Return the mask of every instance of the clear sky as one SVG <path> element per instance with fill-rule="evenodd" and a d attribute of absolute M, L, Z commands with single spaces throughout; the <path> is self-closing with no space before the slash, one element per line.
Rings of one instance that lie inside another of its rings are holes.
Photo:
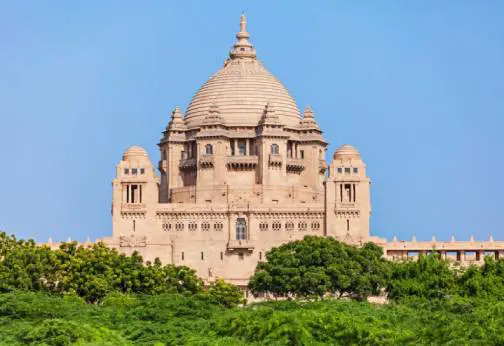
<path fill-rule="evenodd" d="M 82 240 L 111 235 L 111 181 L 124 148 L 134 144 L 145 146 L 156 166 L 159 157 L 156 145 L 175 105 L 185 108 L 200 85 L 221 66 L 234 40 L 242 10 L 246 12 L 251 40 L 265 66 L 283 82 L 296 99 L 300 108 L 311 105 L 329 143 L 328 160 L 337 146 L 348 142 L 360 149 L 372 181 L 372 233 L 388 237 L 428 239 L 435 233 L 440 240 L 451 237 L 486 239 L 490 233 L 504 241 L 504 189 L 502 175 L 504 168 L 504 1 L 251 1 L 0 1 L 0 229 L 24 237 Z"/>

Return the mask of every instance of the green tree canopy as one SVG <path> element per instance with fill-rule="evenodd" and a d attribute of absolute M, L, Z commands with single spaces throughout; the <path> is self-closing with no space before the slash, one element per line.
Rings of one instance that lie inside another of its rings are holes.
<path fill-rule="evenodd" d="M 387 284 L 388 298 L 395 300 L 411 297 L 418 297 L 431 299 L 436 298 L 444 298 L 452 295 L 456 293 L 456 284 L 455 271 L 450 268 L 450 263 L 446 260 L 442 259 L 436 254 L 420 255 L 417 260 L 409 260 L 392 264 L 392 272 Z"/>
<path fill-rule="evenodd" d="M 388 263 L 383 257 L 382 249 L 374 244 L 369 243 L 360 248 L 347 245 L 329 237 L 306 236 L 303 240 L 291 242 L 272 249 L 266 255 L 267 262 L 259 262 L 256 269 L 255 273 L 250 280 L 249 287 L 255 295 L 266 293 L 278 296 L 307 297 L 313 296 L 322 297 L 328 293 L 348 296 L 358 299 L 365 299 L 368 295 L 379 294 L 381 289 L 385 286 L 388 275 Z"/>
<path fill-rule="evenodd" d="M 2 257 L 0 264 L 0 292 L 7 292 L 15 290 L 44 291 L 63 294 L 72 294 L 82 297 L 87 301 L 93 303 L 99 302 L 111 292 L 149 294 L 174 293 L 187 293 L 194 294 L 202 291 L 203 283 L 194 270 L 184 266 L 167 265 L 163 266 L 157 259 L 154 264 L 149 263 L 144 264 L 141 256 L 135 251 L 131 256 L 127 256 L 107 247 L 102 243 L 94 244 L 90 247 L 78 245 L 74 242 L 62 244 L 59 250 L 52 250 L 44 246 L 36 246 L 34 242 L 17 241 L 14 237 L 9 237 L 0 232 L 0 253 Z"/>

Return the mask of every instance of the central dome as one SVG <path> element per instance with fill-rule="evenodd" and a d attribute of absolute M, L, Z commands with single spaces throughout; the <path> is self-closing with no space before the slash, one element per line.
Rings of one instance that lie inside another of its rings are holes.
<path fill-rule="evenodd" d="M 281 124 L 288 126 L 298 126 L 301 119 L 299 110 L 293 98 L 288 91 L 277 78 L 270 73 L 255 57 L 255 50 L 248 40 L 248 34 L 245 29 L 245 18 L 242 14 L 241 20 L 240 31 L 237 35 L 238 42 L 233 46 L 230 56 L 223 67 L 210 78 L 198 91 L 192 99 L 185 117 L 186 125 L 190 128 L 200 126 L 207 115 L 211 106 L 216 106 L 219 113 L 225 125 L 234 126 L 256 126 L 261 118 L 268 102 L 273 105 Z"/>

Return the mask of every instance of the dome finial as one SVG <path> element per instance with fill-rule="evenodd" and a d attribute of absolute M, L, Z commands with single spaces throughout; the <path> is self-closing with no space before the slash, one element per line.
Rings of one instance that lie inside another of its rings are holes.
<path fill-rule="evenodd" d="M 246 32 L 246 18 L 244 12 L 242 12 L 240 19 L 240 32 Z"/>
<path fill-rule="evenodd" d="M 240 19 L 240 31 L 236 35 L 237 41 L 234 45 L 230 53 L 231 59 L 244 58 L 255 58 L 256 54 L 255 50 L 251 43 L 248 40 L 250 36 L 246 30 L 246 18 L 244 13 L 242 13 Z"/>

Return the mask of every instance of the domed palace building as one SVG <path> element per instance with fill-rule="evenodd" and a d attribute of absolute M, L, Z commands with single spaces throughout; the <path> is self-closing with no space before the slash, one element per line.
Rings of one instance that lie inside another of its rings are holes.
<path fill-rule="evenodd" d="M 237 40 L 223 66 L 198 90 L 184 114 L 179 108 L 175 109 L 159 143 L 160 159 L 157 170 L 145 150 L 137 146 L 128 147 L 117 167 L 113 187 L 112 206 L 113 236 L 103 239 L 105 243 L 128 254 L 137 251 L 147 260 L 158 258 L 165 264 L 185 265 L 197 270 L 198 275 L 208 282 L 220 278 L 241 286 L 246 285 L 258 262 L 265 259 L 265 253 L 273 247 L 308 235 L 329 236 L 356 245 L 372 240 L 385 247 L 387 256 L 403 258 L 413 251 L 417 253 L 432 250 L 432 242 L 390 242 L 370 236 L 370 180 L 366 174 L 366 166 L 357 149 L 350 145 L 344 145 L 337 149 L 328 165 L 324 158 L 327 145 L 313 111 L 308 107 L 301 113 L 296 102 L 284 85 L 257 60 L 255 47 L 250 43 L 245 18 L 242 14 Z"/>

